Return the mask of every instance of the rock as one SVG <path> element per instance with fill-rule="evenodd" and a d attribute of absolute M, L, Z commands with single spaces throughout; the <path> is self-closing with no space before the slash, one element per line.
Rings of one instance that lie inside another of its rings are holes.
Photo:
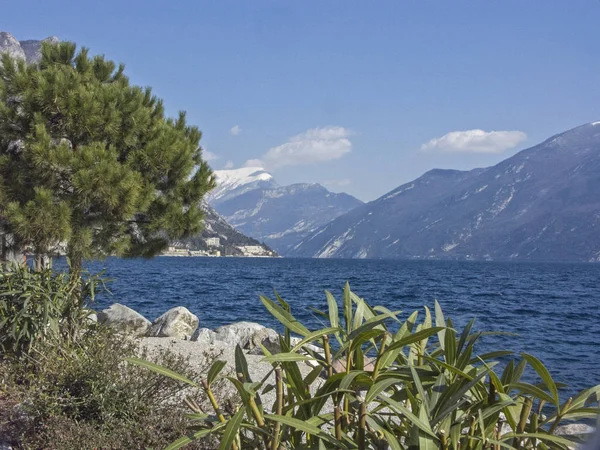
<path fill-rule="evenodd" d="M 258 323 L 243 321 L 219 327 L 215 330 L 216 336 L 216 340 L 223 341 L 230 345 L 234 346 L 239 344 L 242 348 L 247 348 L 250 344 L 250 342 L 254 334 L 266 328 Z"/>
<path fill-rule="evenodd" d="M 561 435 L 565 436 L 572 435 L 587 435 L 595 432 L 595 428 L 586 424 L 580 423 L 573 423 L 571 424 L 564 425 L 557 427 L 554 433 L 556 435 Z"/>
<path fill-rule="evenodd" d="M 248 354 L 263 355 L 263 351 L 261 345 L 265 347 L 270 353 L 281 353 L 281 348 L 279 338 L 279 334 L 275 330 L 268 328 L 263 328 L 253 334 L 245 348 L 249 350 Z"/>
<path fill-rule="evenodd" d="M 196 341 L 211 344 L 215 342 L 216 336 L 215 332 L 207 328 L 198 328 L 192 335 L 190 341 Z"/>
<path fill-rule="evenodd" d="M 346 359 L 338 359 L 333 362 L 333 369 L 335 373 L 340 373 L 345 372 L 346 368 Z M 364 371 L 373 371 L 376 359 L 375 358 L 364 356 Z"/>
<path fill-rule="evenodd" d="M 108 308 L 98 313 L 97 316 L 98 321 L 108 327 L 123 333 L 137 335 L 144 335 L 152 323 L 143 316 L 132 309 L 119 303 L 115 303 Z"/>
<path fill-rule="evenodd" d="M 155 320 L 147 331 L 146 335 L 152 337 L 173 337 L 181 339 L 189 339 L 194 333 L 199 323 L 198 317 L 193 314 L 184 307 L 175 307 L 166 312 Z"/>
<path fill-rule="evenodd" d="M 0 53 L 7 53 L 13 58 L 25 60 L 26 56 L 24 51 L 21 46 L 18 40 L 11 35 L 10 33 L 6 32 L 0 32 Z"/>
<path fill-rule="evenodd" d="M 98 318 L 97 313 L 91 310 L 87 310 L 87 316 L 86 316 L 88 324 L 93 325 L 98 323 Z"/>

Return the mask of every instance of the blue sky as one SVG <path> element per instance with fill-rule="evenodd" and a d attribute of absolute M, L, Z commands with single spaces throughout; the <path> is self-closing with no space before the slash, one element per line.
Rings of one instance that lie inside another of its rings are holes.
<path fill-rule="evenodd" d="M 361 1 L 150 1 L 23 1 L 3 3 L 0 30 L 11 32 L 18 40 L 43 38 L 51 35 L 80 44 L 124 64 L 133 83 L 152 86 L 155 93 L 164 99 L 169 114 L 186 109 L 189 120 L 203 130 L 203 145 L 215 159 L 210 160 L 213 168 L 240 167 L 248 162 L 265 165 L 281 184 L 308 182 L 326 183 L 333 191 L 345 191 L 369 201 L 435 167 L 463 169 L 491 165 L 558 132 L 600 119 L 600 1 Z"/>

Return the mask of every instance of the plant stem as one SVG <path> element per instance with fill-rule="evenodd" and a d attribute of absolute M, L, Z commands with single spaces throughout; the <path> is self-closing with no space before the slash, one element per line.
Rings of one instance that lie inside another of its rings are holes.
<path fill-rule="evenodd" d="M 365 402 L 361 402 L 360 405 L 359 428 L 358 433 L 358 450 L 365 450 L 365 444 L 366 438 L 365 434 L 366 426 L 367 408 Z"/>
<path fill-rule="evenodd" d="M 276 414 L 281 416 L 283 412 L 283 392 L 282 371 L 280 366 L 275 369 L 276 395 L 276 405 L 275 410 Z M 271 437 L 271 450 L 277 450 L 279 443 L 279 436 L 280 432 L 281 424 L 280 422 L 276 422 L 274 426 L 273 431 Z"/>
<path fill-rule="evenodd" d="M 326 362 L 327 366 L 327 374 L 328 378 L 332 377 L 333 375 L 333 367 L 331 359 L 331 351 L 329 342 L 329 338 L 328 336 L 324 336 L 323 338 L 323 342 L 325 357 Z"/>
<path fill-rule="evenodd" d="M 565 413 L 566 413 L 572 402 L 572 397 L 569 397 L 569 398 L 565 403 L 562 408 L 560 408 L 557 412 L 557 416 L 555 420 L 549 430 L 549 434 L 553 434 L 560 422 Z"/>
<path fill-rule="evenodd" d="M 517 426 L 517 433 L 521 434 L 524 432 L 532 407 L 532 401 L 529 397 L 525 397 L 523 406 L 522 407 L 519 422 Z M 514 438 L 513 443 L 513 447 L 519 447 L 521 443 L 521 438 Z"/>
<path fill-rule="evenodd" d="M 381 346 L 378 352 L 378 355 L 374 366 L 372 378 L 374 382 L 375 381 L 378 375 L 380 368 L 380 363 L 382 354 L 384 353 L 386 341 L 388 336 L 388 335 L 387 331 L 382 337 Z"/>
<path fill-rule="evenodd" d="M 220 409 L 212 391 L 210 387 L 204 378 L 201 382 L 203 388 L 208 397 L 215 412 L 220 422 L 222 423 L 226 422 L 226 421 Z M 232 450 L 239 450 L 239 448 L 235 442 L 232 445 Z"/>

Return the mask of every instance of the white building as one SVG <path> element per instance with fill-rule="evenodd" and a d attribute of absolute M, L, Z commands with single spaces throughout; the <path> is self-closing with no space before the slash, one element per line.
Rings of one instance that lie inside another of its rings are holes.
<path fill-rule="evenodd" d="M 220 238 L 214 237 L 210 237 L 212 238 L 208 238 L 204 241 L 206 242 L 207 246 L 212 247 L 220 247 Z"/>

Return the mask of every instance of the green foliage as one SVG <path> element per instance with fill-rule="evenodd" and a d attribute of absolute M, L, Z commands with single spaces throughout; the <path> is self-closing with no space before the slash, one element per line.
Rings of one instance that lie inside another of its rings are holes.
<path fill-rule="evenodd" d="M 82 258 L 101 257 L 109 254 L 151 256 L 164 248 L 168 240 L 187 236 L 200 230 L 202 216 L 199 203 L 205 193 L 214 187 L 214 178 L 209 167 L 202 159 L 199 143 L 202 134 L 196 127 L 188 126 L 183 111 L 176 120 L 165 117 L 163 103 L 146 88 L 130 85 L 123 68 L 100 56 L 90 57 L 85 47 L 77 53 L 72 43 L 44 44 L 40 64 L 27 65 L 4 54 L 0 62 L 0 211 L 6 231 L 13 233 L 22 245 L 32 245 L 38 254 L 49 254 L 60 242 L 67 242 L 69 255 L 75 268 L 80 268 Z"/>
<path fill-rule="evenodd" d="M 196 439 L 218 436 L 222 449 L 260 448 L 265 449 L 368 449 L 433 449 L 568 448 L 576 441 L 552 434 L 562 421 L 593 417 L 598 414 L 599 385 L 584 391 L 577 396 L 561 402 L 556 383 L 539 359 L 527 354 L 510 361 L 501 372 L 496 372 L 498 364 L 494 359 L 512 353 L 500 351 L 479 355 L 475 353 L 477 341 L 487 333 L 473 332 L 473 320 L 460 332 L 446 319 L 436 301 L 434 317 L 426 306 L 423 320 L 418 321 L 419 311 L 400 321 L 400 313 L 380 306 L 372 307 L 345 286 L 341 312 L 333 296 L 327 292 L 328 312 L 316 312 L 329 324 L 321 330 L 311 331 L 294 317 L 288 304 L 276 295 L 276 301 L 261 297 L 266 309 L 285 326 L 285 335 L 280 337 L 281 353 L 271 355 L 264 349 L 266 360 L 272 364 L 274 375 L 259 381 L 250 379 L 243 351 L 236 351 L 236 378 L 226 378 L 236 387 L 241 403 L 237 410 L 225 415 L 211 387 L 224 365 L 216 361 L 200 386 L 214 408 L 214 415 L 193 414 L 194 424 L 187 436 L 174 442 L 168 449 L 176 449 Z M 188 384 L 178 375 L 135 359 L 128 360 Z M 274 389 L 277 398 L 271 410 L 262 403 L 261 395 Z M 530 384 L 522 379 L 527 366 L 542 380 L 537 384 Z M 302 374 L 300 363 L 308 359 L 316 367 L 306 375 Z M 303 338 L 299 343 L 290 339 L 293 333 Z"/>
<path fill-rule="evenodd" d="M 10 270 L 0 272 L 0 348 L 4 354 L 20 354 L 24 352 L 30 352 L 34 345 L 49 342 L 60 345 L 67 342 L 76 340 L 87 327 L 90 312 L 87 308 L 94 300 L 99 278 L 94 276 L 84 280 L 78 275 L 69 275 L 48 270 L 33 272 L 27 267 L 14 265 Z"/>
<path fill-rule="evenodd" d="M 164 350 L 151 353 L 139 348 L 139 342 L 115 334 L 109 330 L 97 327 L 87 331 L 80 340 L 70 345 L 55 346 L 48 342 L 37 346 L 32 352 L 19 358 L 4 360 L 0 365 L 0 380 L 4 381 L 0 388 L 4 396 L 9 395 L 20 405 L 21 413 L 9 435 L 17 437 L 24 449 L 53 448 L 78 450 L 84 448 L 163 448 L 185 432 L 186 422 L 179 401 L 185 394 L 179 383 L 144 369 L 123 363 L 123 357 L 140 355 L 196 380 L 187 359 Z M 204 448 L 200 443 L 189 448 Z M 193 390 L 187 393 L 193 395 Z"/>

